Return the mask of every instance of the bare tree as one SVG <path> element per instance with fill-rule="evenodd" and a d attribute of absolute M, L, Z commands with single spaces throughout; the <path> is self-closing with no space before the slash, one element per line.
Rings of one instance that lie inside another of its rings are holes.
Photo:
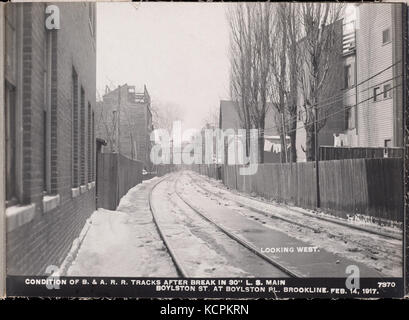
<path fill-rule="evenodd" d="M 287 44 L 287 48 L 289 79 L 289 92 L 287 104 L 288 116 L 288 129 L 287 131 L 290 138 L 291 162 L 296 162 L 297 160 L 296 138 L 297 122 L 297 114 L 298 110 L 297 106 L 298 100 L 298 86 L 299 88 L 298 78 L 301 63 L 299 43 L 300 39 L 300 24 L 299 5 L 293 3 L 288 5 L 286 15 L 287 29 L 286 27 L 288 37 Z"/>
<path fill-rule="evenodd" d="M 342 9 L 342 5 L 338 4 L 318 3 L 302 3 L 300 6 L 300 17 L 302 24 L 303 37 L 301 41 L 300 52 L 303 63 L 299 73 L 300 87 L 303 99 L 304 125 L 306 132 L 306 153 L 307 161 L 315 160 L 315 152 L 318 147 L 318 132 L 325 126 L 326 120 L 325 109 L 318 107 L 319 100 L 331 65 L 331 57 L 334 52 L 339 35 L 337 31 L 337 22 L 340 18 Z"/>
<path fill-rule="evenodd" d="M 173 122 L 178 120 L 183 121 L 183 113 L 177 105 L 169 103 L 157 102 L 152 102 L 151 107 L 152 116 L 152 120 L 154 128 L 161 129 L 166 129 L 170 133 L 172 130 Z"/>
<path fill-rule="evenodd" d="M 206 117 L 203 118 L 203 126 L 209 125 L 216 128 L 219 127 L 219 109 L 215 108 L 214 108 L 210 110 Z"/>
<path fill-rule="evenodd" d="M 249 154 L 249 133 L 251 126 L 250 114 L 248 109 L 249 103 L 249 94 L 250 88 L 248 88 L 249 65 L 248 58 L 246 55 L 248 51 L 246 47 L 246 38 L 248 38 L 248 34 L 246 26 L 246 12 L 248 9 L 248 4 L 239 3 L 229 7 L 228 15 L 228 19 L 230 26 L 230 95 L 233 100 L 237 101 L 237 112 L 239 116 L 241 124 L 246 131 L 246 154 Z"/>
<path fill-rule="evenodd" d="M 256 54 L 255 65 L 254 69 L 256 73 L 255 82 L 259 84 L 258 91 L 253 93 L 252 97 L 258 97 L 254 102 L 254 109 L 255 113 L 254 122 L 255 127 L 259 129 L 259 158 L 260 162 L 264 162 L 264 140 L 265 120 L 268 109 L 268 87 L 270 80 L 271 50 L 271 46 L 270 35 L 272 31 L 272 21 L 273 14 L 272 5 L 269 3 L 258 3 L 255 8 L 256 13 L 254 33 Z"/>
<path fill-rule="evenodd" d="M 270 46 L 271 18 L 272 14 L 271 5 L 267 3 L 239 3 L 230 8 L 228 14 L 228 18 L 230 25 L 230 55 L 231 67 L 230 71 L 231 95 L 232 99 L 238 102 L 238 113 L 242 124 L 246 130 L 246 152 L 248 156 L 250 142 L 249 133 L 251 128 L 255 128 L 259 130 L 258 140 L 259 148 L 259 162 L 263 162 L 264 158 L 264 140 L 265 118 L 268 106 L 267 101 L 267 89 L 270 73 L 269 74 L 270 62 Z"/>
<path fill-rule="evenodd" d="M 271 40 L 271 80 L 269 84 L 270 88 L 270 99 L 274 108 L 279 115 L 279 120 L 277 126 L 280 132 L 281 150 L 281 162 L 287 162 L 286 132 L 286 128 L 287 110 L 289 76 L 288 65 L 288 47 L 287 43 L 288 35 L 288 25 L 287 12 L 290 4 L 283 3 L 275 4 L 275 12 L 273 24 L 274 28 L 270 34 Z"/>
<path fill-rule="evenodd" d="M 105 137 L 107 141 L 107 147 L 110 152 L 117 152 L 116 136 L 117 128 L 117 113 L 109 110 L 105 107 L 103 101 L 98 101 L 95 110 L 95 117 L 96 121 L 95 123 L 96 127 L 96 131 L 97 137 Z"/>

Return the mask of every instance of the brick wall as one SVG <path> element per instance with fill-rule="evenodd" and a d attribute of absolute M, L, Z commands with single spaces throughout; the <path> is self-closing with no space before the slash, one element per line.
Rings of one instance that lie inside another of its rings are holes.
<path fill-rule="evenodd" d="M 119 123 L 120 137 L 120 153 L 130 159 L 136 159 L 143 162 L 146 168 L 151 168 L 150 155 L 150 128 L 152 124 L 152 119 L 149 110 L 149 102 L 144 103 L 140 102 L 135 102 L 128 98 L 128 90 L 129 86 L 125 84 L 118 88 L 104 95 L 103 102 L 99 103 L 97 109 L 96 122 L 98 137 L 108 140 L 108 152 L 117 152 L 118 146 L 116 146 L 116 141 L 117 133 L 112 125 L 115 121 L 113 111 L 118 111 L 120 108 L 120 120 L 117 124 Z M 111 134 L 112 142 L 108 134 L 106 125 Z"/>
<path fill-rule="evenodd" d="M 95 107 L 96 62 L 95 41 L 89 23 L 87 3 L 59 3 L 61 26 L 59 30 L 46 31 L 44 26 L 45 16 L 45 3 L 26 3 L 24 4 L 10 4 L 20 6 L 21 20 L 21 33 L 18 40 L 22 38 L 21 85 L 16 88 L 21 100 L 16 107 L 22 109 L 21 126 L 15 129 L 21 128 L 21 151 L 20 155 L 22 187 L 20 205 L 35 204 L 34 217 L 10 229 L 11 219 L 8 220 L 10 230 L 7 234 L 7 274 L 44 274 L 47 265 L 59 265 L 65 257 L 73 241 L 79 234 L 86 220 L 95 209 L 95 189 L 90 180 L 96 175 L 88 175 L 88 170 L 95 167 L 87 158 L 89 148 L 93 149 L 93 144 L 84 143 L 85 159 L 82 173 L 84 177 L 82 192 L 74 193 L 72 189 L 73 177 L 73 151 L 76 146 L 73 142 L 73 83 L 73 68 L 78 72 L 78 89 L 83 87 L 85 106 Z M 44 168 L 45 157 L 44 152 L 44 72 L 47 67 L 44 59 L 47 32 L 51 32 L 52 39 L 50 125 L 51 136 L 49 145 L 50 159 L 51 190 L 47 190 L 51 196 L 59 196 L 59 204 L 50 210 L 45 210 L 43 203 L 43 190 L 45 189 Z M 85 111 L 83 120 L 84 126 L 79 128 L 87 136 L 89 122 Z"/>
<path fill-rule="evenodd" d="M 7 274 L 12 275 L 40 275 L 45 274 L 46 266 L 53 265 L 59 266 L 70 249 L 72 242 L 79 234 L 86 220 L 94 209 L 95 197 L 95 189 L 73 200 L 67 200 L 61 203 L 59 208 L 44 214 L 38 215 L 30 222 L 7 234 Z"/>

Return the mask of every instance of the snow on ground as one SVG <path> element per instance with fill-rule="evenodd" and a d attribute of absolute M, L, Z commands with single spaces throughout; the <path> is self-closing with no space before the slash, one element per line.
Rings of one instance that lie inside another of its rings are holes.
<path fill-rule="evenodd" d="M 183 175 L 181 184 L 196 191 L 217 202 L 221 205 L 231 207 L 238 213 L 259 222 L 272 229 L 284 232 L 290 236 L 339 255 L 349 259 L 357 261 L 374 268 L 386 275 L 399 277 L 402 273 L 402 241 L 383 237 L 347 227 L 330 222 L 317 219 L 304 215 L 298 210 L 293 210 L 289 207 L 269 202 L 262 202 L 250 199 L 236 191 L 232 192 L 221 183 L 190 171 L 188 175 Z M 262 214 L 245 208 L 241 205 L 237 204 L 234 200 L 251 207 L 267 212 L 267 214 Z M 274 218 L 274 216 L 294 221 L 302 225 L 291 224 L 282 220 Z"/>
<path fill-rule="evenodd" d="M 70 252 L 60 268 L 62 274 L 72 276 L 173 277 L 177 275 L 174 265 L 155 227 L 149 207 L 148 197 L 149 191 L 159 178 L 155 177 L 134 187 L 122 198 L 116 211 L 99 209 L 92 214 L 85 225 L 78 239 L 74 241 Z M 363 263 L 389 276 L 401 276 L 402 242 L 371 234 L 302 214 L 302 209 L 265 201 L 256 201 L 236 191 L 229 190 L 220 182 L 192 173 L 183 174 L 179 183 L 186 188 L 205 196 L 216 202 L 221 206 L 228 206 L 241 215 L 259 222 L 269 228 L 283 232 L 292 237 L 352 260 Z M 155 207 L 163 227 L 184 263 L 188 266 L 192 276 L 215 277 L 223 276 L 238 277 L 261 274 L 266 271 L 265 266 L 259 265 L 253 269 L 244 266 L 255 266 L 257 262 L 244 254 L 233 243 L 228 241 L 180 203 L 174 193 L 174 181 L 172 177 L 165 182 L 159 184 L 153 193 Z M 236 202 L 267 212 L 262 214 L 244 207 Z M 294 221 L 301 225 L 290 224 L 273 216 Z"/>
<path fill-rule="evenodd" d="M 170 179 L 160 184 L 153 192 L 153 201 L 155 213 L 164 233 L 176 254 L 178 259 L 191 277 L 237 277 L 252 276 L 241 269 L 232 265 L 231 261 L 227 259 L 213 248 L 211 244 L 216 236 L 213 227 L 207 223 L 202 221 L 200 217 L 193 218 L 186 213 L 187 208 L 181 209 L 174 196 L 174 182 Z M 201 234 L 202 232 L 213 233 L 211 239 L 203 240 L 194 229 L 200 229 Z"/>
<path fill-rule="evenodd" d="M 177 276 L 174 266 L 161 240 L 153 223 L 147 200 L 150 186 L 157 178 L 143 182 L 130 190 L 121 200 L 117 210 L 113 211 L 104 209 L 99 209 L 92 214 L 85 228 L 89 228 L 79 248 L 77 240 L 66 260 L 73 260 L 66 273 L 69 276 L 97 276 L 146 277 L 172 277 Z"/>

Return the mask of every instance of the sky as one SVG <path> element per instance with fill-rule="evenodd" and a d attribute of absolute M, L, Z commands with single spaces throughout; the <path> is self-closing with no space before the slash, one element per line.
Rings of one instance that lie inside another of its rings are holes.
<path fill-rule="evenodd" d="M 183 129 L 192 128 L 200 128 L 210 113 L 218 112 L 220 99 L 228 99 L 229 73 L 228 49 L 229 45 L 229 29 L 226 17 L 226 6 L 222 4 L 204 3 L 142 3 L 137 5 L 128 3 L 98 3 L 97 8 L 97 91 L 102 96 L 107 84 L 113 88 L 121 84 L 135 85 L 137 89 L 146 84 L 153 103 L 174 104 L 183 112 Z"/>

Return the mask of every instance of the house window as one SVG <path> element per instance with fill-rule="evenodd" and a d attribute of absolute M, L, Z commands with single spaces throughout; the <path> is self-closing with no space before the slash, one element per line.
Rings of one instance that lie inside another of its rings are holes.
<path fill-rule="evenodd" d="M 375 87 L 373 90 L 373 101 L 379 101 L 380 91 L 380 87 Z"/>
<path fill-rule="evenodd" d="M 95 161 L 95 125 L 95 115 L 93 111 L 92 114 L 92 181 L 95 181 Z"/>
<path fill-rule="evenodd" d="M 52 63 L 52 42 L 53 40 L 51 32 L 47 32 L 45 40 L 44 65 L 44 77 L 43 75 L 44 86 L 43 107 L 44 105 L 43 114 L 43 156 L 44 160 L 43 171 L 43 189 L 44 193 L 51 193 L 51 85 Z"/>
<path fill-rule="evenodd" d="M 388 139 L 384 140 L 384 147 L 386 148 L 390 148 L 392 147 L 392 143 L 391 139 Z"/>
<path fill-rule="evenodd" d="M 344 88 L 346 89 L 351 87 L 352 85 L 352 70 L 351 65 L 348 65 L 344 66 Z"/>
<path fill-rule="evenodd" d="M 5 149 L 6 153 L 5 157 L 6 181 L 6 206 L 10 206 L 17 203 L 17 188 L 16 184 L 17 180 L 17 152 L 16 148 L 17 144 L 16 137 L 17 133 L 16 90 L 16 78 L 17 74 L 16 59 L 17 52 L 16 39 L 17 12 L 15 5 L 8 5 L 5 8 L 5 66 L 4 105 L 5 127 Z"/>
<path fill-rule="evenodd" d="M 88 132 L 88 137 L 87 135 L 88 143 L 87 153 L 88 169 L 88 182 L 91 182 L 93 177 L 92 176 L 92 129 L 92 114 L 91 105 L 92 104 L 88 103 L 88 126 L 87 124 Z"/>
<path fill-rule="evenodd" d="M 391 84 L 385 84 L 383 87 L 383 98 L 385 99 L 392 98 L 392 89 L 391 91 L 392 87 Z"/>
<path fill-rule="evenodd" d="M 390 42 L 391 40 L 390 30 L 389 28 L 382 31 L 382 44 L 386 44 Z"/>
<path fill-rule="evenodd" d="M 49 142 L 50 146 L 50 181 L 50 193 L 56 194 L 58 190 L 58 183 L 57 179 L 58 175 L 57 160 L 56 162 L 58 152 L 57 150 L 58 146 L 57 123 L 58 108 L 57 99 L 57 78 L 58 74 L 57 67 L 57 50 L 56 46 L 58 34 L 56 31 L 50 31 L 50 40 L 49 44 L 50 50 L 50 61 L 48 66 L 49 70 L 50 86 L 50 115 L 48 116 L 49 120 L 49 131 L 48 136 L 51 137 Z"/>
<path fill-rule="evenodd" d="M 347 106 L 346 109 L 346 119 L 345 117 L 346 125 L 346 129 L 350 130 L 351 129 L 355 128 L 355 106 Z"/>
<path fill-rule="evenodd" d="M 17 15 L 16 5 L 6 5 L 5 8 L 5 21 L 6 19 L 5 28 L 5 74 L 10 83 L 15 84 L 16 78 L 16 58 L 17 52 L 16 37 Z"/>
<path fill-rule="evenodd" d="M 85 123 L 85 93 L 83 88 L 81 86 L 81 91 L 80 120 L 80 143 L 81 147 L 80 158 L 80 171 L 81 185 L 85 185 L 86 180 L 85 169 L 85 132 L 86 128 Z"/>
<path fill-rule="evenodd" d="M 15 87 L 11 85 L 8 81 L 6 81 L 5 88 L 5 128 L 6 158 L 6 196 L 7 206 L 15 204 L 17 202 L 16 181 L 16 164 L 17 160 L 16 147 L 16 114 L 15 91 Z"/>
<path fill-rule="evenodd" d="M 79 115 L 78 100 L 79 102 L 78 95 L 78 75 L 73 67 L 72 74 L 72 111 L 73 109 L 72 116 L 73 117 L 72 124 L 72 187 L 75 188 L 79 186 L 79 135 L 78 137 L 79 131 Z"/>

